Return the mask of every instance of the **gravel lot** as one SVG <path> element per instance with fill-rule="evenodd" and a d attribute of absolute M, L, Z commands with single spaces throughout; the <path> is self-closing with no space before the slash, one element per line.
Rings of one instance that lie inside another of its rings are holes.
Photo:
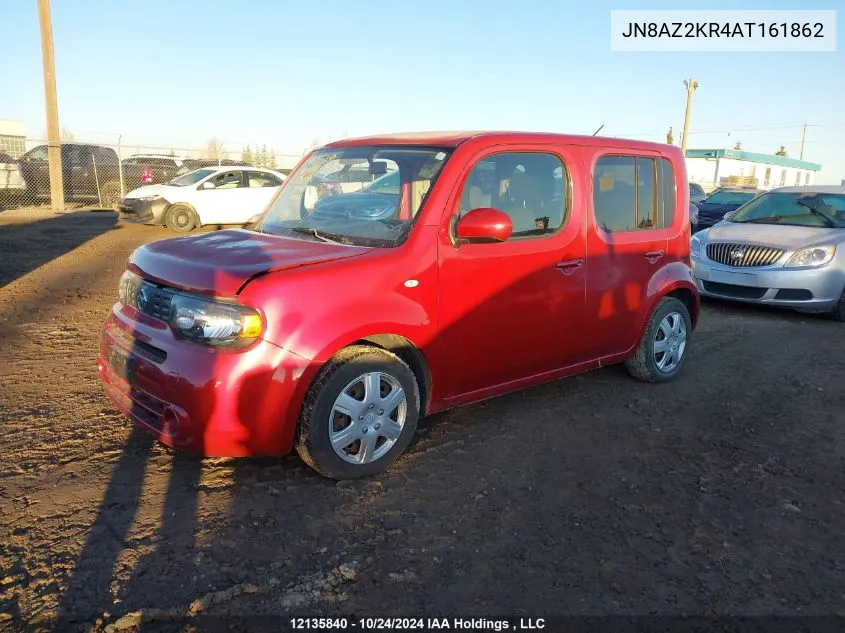
<path fill-rule="evenodd" d="M 823 318 L 706 302 L 685 373 L 668 385 L 642 385 L 614 367 L 435 416 L 422 423 L 411 452 L 383 477 L 337 485 L 316 475 L 295 457 L 272 460 L 202 460 L 169 451 L 133 431 L 102 394 L 96 374 L 96 341 L 129 253 L 140 243 L 170 236 L 165 230 L 122 223 L 111 213 L 0 212 L 0 422 L 3 434 L 0 484 L 0 630 L 45 627 L 57 613 L 92 630 L 128 630 L 140 611 L 157 631 L 178 615 L 418 615 L 549 617 L 562 614 L 845 614 L 845 388 L 845 327 Z"/>

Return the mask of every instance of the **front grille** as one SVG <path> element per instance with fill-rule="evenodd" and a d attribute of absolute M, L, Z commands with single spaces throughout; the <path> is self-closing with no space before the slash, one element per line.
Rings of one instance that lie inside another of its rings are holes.
<path fill-rule="evenodd" d="M 707 254 L 708 258 L 721 264 L 736 267 L 752 267 L 767 266 L 773 264 L 783 255 L 784 251 L 773 247 L 731 243 L 712 243 L 707 245 Z"/>
<path fill-rule="evenodd" d="M 148 281 L 144 280 L 139 283 L 133 285 L 129 292 L 129 301 L 130 305 L 139 311 L 147 315 L 168 323 L 170 317 L 171 303 L 172 298 L 176 291 L 170 288 L 159 286 Z"/>
<path fill-rule="evenodd" d="M 703 284 L 705 291 L 723 296 L 748 299 L 759 299 L 763 297 L 769 289 L 721 283 L 705 281 Z"/>

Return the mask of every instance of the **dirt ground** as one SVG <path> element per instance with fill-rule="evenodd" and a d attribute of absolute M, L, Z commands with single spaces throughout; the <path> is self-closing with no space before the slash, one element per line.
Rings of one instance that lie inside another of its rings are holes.
<path fill-rule="evenodd" d="M 171 452 L 135 432 L 104 396 L 95 373 L 98 329 L 112 304 L 127 257 L 141 243 L 170 236 L 164 229 L 122 223 L 111 213 L 70 213 L 19 210 L 0 213 L 0 629 L 46 628 L 59 612 L 65 630 L 129 630 L 142 612 L 144 630 L 181 630 L 172 618 L 208 614 L 210 623 L 260 622 L 260 616 L 491 616 L 743 614 L 845 615 L 845 387 L 845 327 L 823 318 L 706 302 L 685 373 L 672 384 L 654 386 L 637 383 L 618 368 L 609 368 L 432 417 L 422 424 L 410 453 L 386 474 L 366 481 L 336 484 L 317 476 L 296 457 L 258 460 L 198 459 Z"/>

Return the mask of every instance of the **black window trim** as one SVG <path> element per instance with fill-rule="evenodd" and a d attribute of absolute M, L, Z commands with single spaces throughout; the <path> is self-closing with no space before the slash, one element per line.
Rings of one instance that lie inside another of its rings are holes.
<path fill-rule="evenodd" d="M 561 223 L 557 229 L 538 234 L 520 235 L 513 235 L 499 244 L 503 244 L 530 240 L 552 238 L 565 230 L 569 223 L 572 206 L 572 186 L 571 171 L 563 157 L 556 151 L 554 146 L 549 146 L 542 149 L 518 149 L 507 146 L 498 146 L 492 148 L 474 160 L 469 168 L 463 173 L 452 207 L 452 221 L 450 225 L 455 229 L 460 218 L 460 206 L 463 196 L 466 183 L 470 175 L 478 164 L 493 157 L 504 154 L 544 154 L 556 158 L 560 163 L 562 171 L 562 195 L 565 203 L 563 209 Z"/>

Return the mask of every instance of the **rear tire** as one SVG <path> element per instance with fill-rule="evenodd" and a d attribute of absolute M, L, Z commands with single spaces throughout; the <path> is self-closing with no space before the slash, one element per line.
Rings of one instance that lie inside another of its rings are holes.
<path fill-rule="evenodd" d="M 363 478 L 383 472 L 406 450 L 414 435 L 420 412 L 420 396 L 418 383 L 410 367 L 395 354 L 378 347 L 355 345 L 342 350 L 324 366 L 308 391 L 301 411 L 296 449 L 303 461 L 325 477 L 338 480 Z"/>
<path fill-rule="evenodd" d="M 171 230 L 181 233 L 192 231 L 199 223 L 197 216 L 193 209 L 186 205 L 182 204 L 174 204 L 169 207 L 165 215 L 165 225 Z"/>
<path fill-rule="evenodd" d="M 646 382 L 667 382 L 675 378 L 682 370 L 690 350 L 690 337 L 692 326 L 689 313 L 684 303 L 673 297 L 664 297 L 659 303 L 650 318 L 640 343 L 634 355 L 625 361 L 626 368 L 633 378 Z"/>

